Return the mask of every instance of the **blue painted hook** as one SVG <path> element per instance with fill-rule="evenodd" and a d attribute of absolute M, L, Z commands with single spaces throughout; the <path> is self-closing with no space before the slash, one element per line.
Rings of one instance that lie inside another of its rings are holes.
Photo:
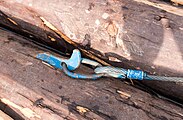
<path fill-rule="evenodd" d="M 61 64 L 64 62 L 65 63 L 66 63 L 68 70 L 71 70 L 72 71 L 78 68 L 81 63 L 82 57 L 81 59 L 81 54 L 79 50 L 75 49 L 72 54 L 70 58 L 71 59 L 65 59 L 61 58 L 51 55 L 45 53 L 41 53 L 36 56 L 36 58 L 48 63 L 49 64 L 58 69 L 61 69 L 62 71 L 63 68 Z"/>

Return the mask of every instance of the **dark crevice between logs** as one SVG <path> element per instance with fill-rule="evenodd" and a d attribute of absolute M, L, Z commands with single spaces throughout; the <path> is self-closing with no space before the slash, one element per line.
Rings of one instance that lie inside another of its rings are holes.
<path fill-rule="evenodd" d="M 62 35 L 58 34 L 61 32 L 59 31 L 55 31 L 51 29 L 46 25 L 45 24 L 44 28 L 38 27 L 27 22 L 23 21 L 19 19 L 6 14 L 0 10 L 0 18 L 1 22 L 0 23 L 0 27 L 5 29 L 6 30 L 11 31 L 18 34 L 32 42 L 38 45 L 48 49 L 64 56 L 70 56 L 70 55 L 74 49 L 77 49 L 81 50 L 82 55 L 86 57 L 92 57 L 98 59 L 95 61 L 98 61 L 106 65 L 110 65 L 108 63 L 103 60 L 106 59 L 99 51 L 98 51 L 91 48 L 91 49 L 86 52 L 86 50 L 84 50 L 85 46 L 83 46 L 77 43 L 73 42 L 74 44 L 69 43 L 68 41 L 64 39 Z M 45 21 L 41 21 L 41 22 L 43 25 Z M 56 40 L 51 40 L 51 38 L 53 38 Z M 40 20 L 42 20 L 41 17 Z M 102 59 L 99 59 L 100 58 Z"/>
<path fill-rule="evenodd" d="M 21 35 L 24 38 L 40 46 L 55 52 L 62 55 L 67 56 L 71 53 L 74 48 L 73 47 L 73 46 L 66 43 L 65 42 L 65 41 L 60 38 L 54 33 L 53 32 L 44 30 L 36 26 L 31 25 L 31 24 L 20 20 L 16 18 L 11 18 L 7 15 L 1 11 L 0 12 L 0 18 L 1 22 L 0 23 L 0 27 L 7 31 L 13 32 L 17 34 L 17 35 Z M 28 28 L 28 30 L 25 29 L 20 26 L 14 24 L 8 20 L 8 18 L 12 19 L 21 23 L 26 28 Z M 43 35 L 51 36 L 55 36 L 53 37 L 57 40 L 53 42 L 47 37 Z M 43 33 L 41 34 L 35 34 L 37 33 Z M 29 30 L 31 27 L 32 31 Z M 60 47 L 61 46 L 63 47 Z"/>
<path fill-rule="evenodd" d="M 0 21 L 1 19 L 0 26 L 4 29 L 18 34 L 16 35 L 20 35 L 27 40 L 52 51 L 65 56 L 69 56 L 72 52 L 72 50 L 76 48 L 72 45 L 68 43 L 52 31 L 43 30 L 43 29 L 26 22 L 13 17 L 11 17 L 11 19 L 15 20 L 17 23 L 21 23 L 22 26 L 24 26 L 24 28 L 18 25 L 14 24 L 7 19 L 8 18 L 10 18 L 10 17 L 1 11 L 0 12 Z M 123 57 L 113 53 L 107 55 L 107 53 L 103 58 L 99 51 L 93 49 L 93 53 L 101 59 L 115 66 L 122 66 L 125 68 L 129 68 L 133 69 L 137 67 L 137 66 L 141 66 L 141 70 L 142 69 L 150 71 L 155 71 L 154 68 L 153 70 L 148 66 L 142 64 L 144 63 L 138 63 L 134 61 L 129 61 L 124 58 Z M 179 97 L 167 95 L 166 97 L 170 98 L 170 100 L 173 99 L 173 100 L 178 102 L 178 103 L 182 104 L 183 101 Z M 115 57 L 124 62 L 118 63 L 112 62 L 105 58 L 107 58 L 111 56 Z M 137 87 L 149 92 L 148 88 L 149 89 L 151 90 L 152 89 L 148 87 L 144 88 L 144 86 L 139 85 L 139 83 L 138 81 L 136 85 L 139 86 Z M 170 70 L 167 70 L 167 68 L 162 68 L 157 70 L 156 69 L 157 72 L 162 71 L 165 73 L 170 73 Z M 50 38 L 47 37 L 50 36 L 55 37 L 56 41 L 51 41 Z M 160 93 L 157 89 L 157 93 L 164 96 L 164 93 Z M 14 39 L 10 37 L 9 39 L 11 40 L 15 40 Z M 181 74 L 177 73 L 175 74 L 179 75 Z"/>
<path fill-rule="evenodd" d="M 0 102 L 0 110 L 2 111 L 15 120 L 25 120 L 25 118 L 23 118 L 21 114 L 17 111 L 14 110 L 9 106 L 2 102 Z"/>

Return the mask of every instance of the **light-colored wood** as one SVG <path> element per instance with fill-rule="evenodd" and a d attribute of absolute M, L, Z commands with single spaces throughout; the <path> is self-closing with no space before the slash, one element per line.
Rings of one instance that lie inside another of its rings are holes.
<path fill-rule="evenodd" d="M 183 5 L 183 0 L 170 0 L 176 4 L 179 4 Z"/>
<path fill-rule="evenodd" d="M 183 16 L 183 9 L 179 8 L 176 7 L 165 3 L 162 3 L 152 2 L 148 0 L 133 0 L 140 3 L 148 4 L 147 5 L 151 6 L 164 10 L 168 12 L 176 15 Z M 171 0 L 171 1 L 179 4 L 183 4 L 183 1 L 181 0 Z"/>
<path fill-rule="evenodd" d="M 27 32 L 21 35 L 26 35 L 37 42 L 42 41 L 58 50 L 66 46 L 68 50 L 72 51 L 73 47 L 78 45 L 70 45 L 76 42 L 78 44 L 82 41 L 86 33 L 91 35 L 91 47 L 96 51 L 83 49 L 88 54 L 88 50 L 95 56 L 99 51 L 108 63 L 108 57 L 116 66 L 137 69 L 141 69 L 152 74 L 173 75 L 173 76 L 182 75 L 183 69 L 183 65 L 181 56 L 183 52 L 182 46 L 183 28 L 181 13 L 172 12 L 174 8 L 165 10 L 163 6 L 168 4 L 159 1 L 156 3 L 140 1 L 136 2 L 132 0 L 122 0 L 96 1 L 92 2 L 88 0 L 68 1 L 32 0 L 33 1 L 26 0 L 18 2 L 14 0 L 7 0 L 0 3 L 0 9 L 3 13 L 0 14 L 0 24 L 10 27 L 15 31 Z M 18 91 L 25 96 L 32 96 L 28 93 L 24 93 L 20 88 L 26 88 L 25 91 L 33 91 L 33 96 L 30 101 L 34 101 L 40 97 L 48 98 L 52 102 L 61 100 L 59 96 L 66 97 L 66 103 L 58 110 L 68 112 L 68 109 L 61 109 L 65 106 L 70 108 L 70 104 L 74 109 L 74 111 L 86 115 L 92 119 L 96 116 L 101 119 L 107 118 L 112 119 L 111 116 L 115 116 L 119 119 L 133 119 L 142 119 L 141 115 L 148 120 L 150 117 L 144 114 L 155 114 L 155 119 L 160 119 L 164 113 L 163 106 L 170 106 L 164 101 L 159 101 L 159 99 L 151 104 L 149 101 L 155 101 L 150 95 L 144 92 L 142 93 L 138 90 L 132 87 L 129 88 L 120 81 L 113 80 L 105 78 L 96 82 L 75 80 L 67 77 L 61 72 L 48 69 L 34 59 L 28 58 L 28 55 L 22 56 L 21 52 L 31 54 L 39 51 L 30 47 L 22 47 L 27 45 L 15 46 L 19 43 L 11 42 L 20 39 L 9 34 L 10 42 L 2 42 L 0 55 L 3 62 L 0 71 L 5 77 L 11 79 L 7 86 L 16 87 L 11 85 L 13 81 L 20 85 Z M 183 96 L 182 84 L 178 83 L 163 83 L 150 81 L 147 85 L 155 89 L 168 96 L 175 97 L 182 100 Z M 9 92 L 2 97 L 17 105 L 20 106 L 18 110 L 20 113 L 22 108 L 28 108 L 25 104 L 21 106 L 19 100 L 14 101 L 14 99 L 9 97 Z M 177 106 L 173 106 L 176 110 L 175 114 L 181 119 L 182 111 Z M 80 69 L 81 73 L 91 71 L 85 67 Z M 155 106 L 151 109 L 160 108 L 155 112 L 149 111 L 152 106 Z M 166 114 L 167 118 L 174 119 L 171 114 Z M 15 96 L 19 96 L 16 90 L 12 90 Z M 73 107 L 74 103 L 81 105 L 81 107 Z M 69 44 L 58 44 L 63 41 L 67 41 Z M 168 107 L 167 110 L 172 110 L 172 107 Z M 115 91 L 120 90 L 123 95 L 118 92 Z M 5 89 L 11 91 L 10 87 Z M 79 114 L 74 114 L 75 118 Z M 103 57 L 97 57 L 98 60 Z M 163 23 L 164 19 L 167 24 Z M 93 58 L 89 54 L 88 57 Z M 23 101 L 27 101 L 24 97 Z M 60 39 L 61 37 L 67 40 Z M 32 108 L 32 103 L 29 104 Z M 79 116 L 80 119 L 84 117 Z M 30 60 L 33 64 L 29 63 Z M 170 12 L 164 12 L 169 10 Z M 139 111 L 139 105 L 141 107 Z M 63 115 L 69 115 L 67 113 Z M 1 86 L 6 86 L 5 84 Z M 47 102 L 45 103 L 51 105 Z"/>
<path fill-rule="evenodd" d="M 2 111 L 0 109 L 0 120 L 13 120 L 13 119 Z"/>
<path fill-rule="evenodd" d="M 62 120 L 66 118 L 70 120 L 86 120 L 90 119 L 103 120 L 120 119 L 118 120 L 127 119 L 141 119 L 148 120 L 152 118 L 155 119 L 160 119 L 162 115 L 168 119 L 182 119 L 183 109 L 171 103 L 156 97 L 150 94 L 135 88 L 117 79 L 105 78 L 94 81 L 90 80 L 84 80 L 72 79 L 67 76 L 61 71 L 50 68 L 34 57 L 37 53 L 48 52 L 60 56 L 35 45 L 21 37 L 6 31 L 0 29 L 0 82 L 0 102 L 8 106 L 25 119 L 30 120 Z M 77 72 L 82 73 L 87 72 L 92 74 L 93 70 L 85 66 L 81 65 Z M 41 98 L 43 99 L 41 103 Z"/>

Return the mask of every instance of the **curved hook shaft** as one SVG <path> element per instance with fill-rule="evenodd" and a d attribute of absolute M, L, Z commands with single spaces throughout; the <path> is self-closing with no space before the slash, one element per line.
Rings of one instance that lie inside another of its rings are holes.
<path fill-rule="evenodd" d="M 97 74 L 87 75 L 76 73 L 70 72 L 67 67 L 67 64 L 63 62 L 62 64 L 63 72 L 67 75 L 72 78 L 79 79 L 77 78 L 82 79 L 91 79 L 95 80 L 102 77 L 103 76 L 105 75 L 103 74 Z"/>

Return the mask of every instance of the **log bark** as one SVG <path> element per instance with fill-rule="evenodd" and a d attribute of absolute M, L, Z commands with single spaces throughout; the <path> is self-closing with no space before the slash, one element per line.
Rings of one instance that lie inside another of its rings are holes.
<path fill-rule="evenodd" d="M 1 17 L 1 26 L 2 26 L 17 32 L 29 38 L 52 48 L 57 52 L 61 51 L 67 53 L 71 53 L 74 48 L 78 48 L 82 50 L 83 55 L 94 59 L 106 65 L 110 64 L 127 68 L 139 68 L 152 74 L 171 76 L 182 76 L 183 71 L 182 52 L 183 54 L 182 44 L 183 34 L 182 13 L 182 9 L 159 1 L 155 2 L 154 0 L 135 0 L 133 1 L 129 0 L 115 1 L 111 0 L 107 1 L 96 1 L 92 2 L 88 1 L 59 1 L 61 2 L 45 0 L 38 1 L 34 0 L 30 1 L 23 1 L 7 0 L 0 2 Z M 171 98 L 176 99 L 182 102 L 183 94 L 182 83 L 148 82 L 144 82 L 144 84 L 165 95 Z M 86 33 L 90 35 L 91 48 L 86 50 L 84 46 L 80 45 L 85 38 Z M 56 26 L 56 30 L 53 26 L 52 25 Z"/>
<path fill-rule="evenodd" d="M 56 70 L 51 68 L 35 58 L 36 53 L 47 52 L 58 56 L 63 57 L 36 45 L 29 41 L 29 39 L 17 35 L 8 31 L 0 30 L 0 75 L 0 109 L 10 115 L 14 119 L 22 120 L 23 119 L 37 120 L 41 119 L 48 120 L 52 119 L 57 120 L 67 119 L 70 120 L 86 120 L 90 119 L 105 120 L 113 120 L 130 119 L 134 120 L 141 119 L 145 120 L 154 119 L 170 119 L 179 120 L 183 119 L 183 109 L 180 107 L 168 101 L 160 99 L 157 97 L 134 87 L 124 81 L 120 81 L 116 79 L 103 78 L 97 81 L 87 81 L 72 79 L 64 75 L 62 71 Z M 82 65 L 78 71 L 79 72 L 92 72 L 92 69 Z"/>

